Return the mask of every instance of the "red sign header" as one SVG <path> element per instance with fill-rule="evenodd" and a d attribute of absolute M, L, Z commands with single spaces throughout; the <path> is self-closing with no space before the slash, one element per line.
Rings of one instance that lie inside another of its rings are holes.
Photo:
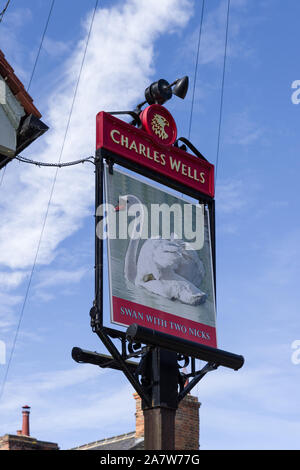
<path fill-rule="evenodd" d="M 144 129 L 139 129 L 105 112 L 98 113 L 96 119 L 96 149 L 106 149 L 142 166 L 158 172 L 186 186 L 197 190 L 214 198 L 214 166 L 208 162 L 173 146 L 177 133 L 175 122 L 170 113 L 162 105 L 151 105 L 142 112 L 141 117 Z"/>

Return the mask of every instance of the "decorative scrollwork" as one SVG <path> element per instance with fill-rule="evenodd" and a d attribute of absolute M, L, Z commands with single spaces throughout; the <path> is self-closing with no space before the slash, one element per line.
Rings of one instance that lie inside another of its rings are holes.
<path fill-rule="evenodd" d="M 139 354 L 141 347 L 141 343 L 133 343 L 129 342 L 128 345 L 127 344 L 129 354 L 131 354 L 131 355 L 135 353 Z"/>
<path fill-rule="evenodd" d="M 177 358 L 178 366 L 180 369 L 187 367 L 189 365 L 190 359 L 189 357 L 181 354 L 177 354 Z M 181 360 L 182 361 L 184 361 L 184 364 L 182 365 L 180 365 Z"/>

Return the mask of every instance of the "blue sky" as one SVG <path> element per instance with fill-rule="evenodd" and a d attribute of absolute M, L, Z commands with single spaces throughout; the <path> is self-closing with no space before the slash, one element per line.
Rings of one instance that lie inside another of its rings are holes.
<path fill-rule="evenodd" d="M 205 377 L 194 390 L 202 404 L 200 410 L 200 445 L 204 449 L 299 449 L 300 416 L 299 381 L 300 365 L 292 362 L 292 343 L 300 338 L 299 313 L 299 192 L 298 187 L 300 106 L 292 103 L 292 82 L 300 78 L 297 56 L 300 4 L 295 0 L 284 2 L 277 0 L 232 0 L 231 4 L 220 152 L 216 185 L 217 243 L 217 309 L 218 343 L 220 348 L 244 355 L 246 364 L 239 372 L 218 369 Z M 72 346 L 106 352 L 89 325 L 89 310 L 93 302 L 94 232 L 94 172 L 91 164 L 59 170 L 49 214 L 15 350 L 0 407 L 0 434 L 15 433 L 21 424 L 21 406 L 31 405 L 31 434 L 39 439 L 57 442 L 64 449 L 114 435 L 132 431 L 135 427 L 133 390 L 121 373 L 74 363 L 71 358 Z M 100 0 L 62 158 L 66 161 L 93 155 L 95 143 L 95 116 L 100 110 L 131 109 L 142 100 L 145 87 L 158 78 L 172 80 L 188 74 L 192 83 L 185 101 L 175 98 L 166 105 L 176 119 L 180 136 L 187 136 L 190 112 L 198 33 L 202 2 L 189 0 L 127 0 L 123 2 Z M 4 342 L 9 357 L 50 193 L 54 171 L 13 162 L 7 167 L 0 191 L 0 340 Z M 22 154 L 37 160 L 58 161 L 74 89 L 95 1 L 61 0 L 55 4 L 30 91 L 50 130 Z M 197 78 L 191 137 L 192 142 L 214 164 L 216 157 L 227 1 L 211 0 L 206 3 Z M 41 0 L 12 0 L 0 28 L 0 47 L 24 84 L 28 85 L 51 1 Z M 0 382 L 4 378 L 6 366 L 0 363 Z"/>

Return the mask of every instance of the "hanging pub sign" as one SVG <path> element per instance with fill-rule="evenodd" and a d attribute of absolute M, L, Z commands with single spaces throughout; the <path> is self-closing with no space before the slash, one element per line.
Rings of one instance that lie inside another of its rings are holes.
<path fill-rule="evenodd" d="M 105 166 L 106 215 L 99 230 L 107 238 L 111 308 L 111 323 L 128 326 L 133 323 L 216 348 L 215 302 L 208 212 L 202 204 L 193 204 L 168 192 L 115 169 L 112 175 Z"/>
<path fill-rule="evenodd" d="M 111 323 L 128 326 L 133 323 L 191 341 L 213 347 L 217 347 L 216 334 L 216 317 L 214 284 L 213 239 L 210 223 L 214 218 L 212 204 L 214 193 L 214 166 L 205 159 L 191 154 L 174 144 L 177 138 L 176 123 L 167 109 L 159 104 L 151 104 L 140 113 L 140 125 L 139 129 L 105 112 L 98 113 L 96 121 L 96 147 L 99 155 L 107 161 L 104 170 L 106 209 L 97 215 L 102 217 L 97 227 L 97 235 L 107 237 L 110 293 Z M 128 175 L 112 166 L 111 163 L 118 163 L 138 173 L 165 184 L 162 188 Z M 168 185 L 196 198 L 202 203 L 195 204 L 166 190 Z M 102 186 L 96 190 L 102 193 Z"/>

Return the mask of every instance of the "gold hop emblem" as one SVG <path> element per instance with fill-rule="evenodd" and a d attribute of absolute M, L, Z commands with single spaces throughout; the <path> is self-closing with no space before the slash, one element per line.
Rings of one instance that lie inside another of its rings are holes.
<path fill-rule="evenodd" d="M 170 125 L 169 124 L 168 120 L 164 117 L 156 113 L 153 117 L 151 122 L 151 126 L 154 133 L 164 140 L 168 138 L 168 134 L 166 133 L 165 128 L 165 127 Z"/>

